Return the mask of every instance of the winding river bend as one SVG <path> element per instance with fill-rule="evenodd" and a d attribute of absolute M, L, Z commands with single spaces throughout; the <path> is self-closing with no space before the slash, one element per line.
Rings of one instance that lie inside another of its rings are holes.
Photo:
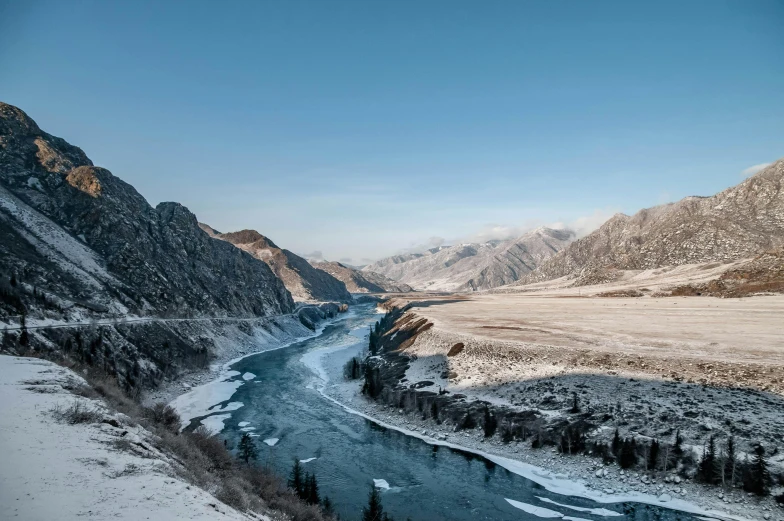
<path fill-rule="evenodd" d="M 222 405 L 242 403 L 241 407 L 222 417 L 225 426 L 220 435 L 236 443 L 244 431 L 252 433 L 259 446 L 259 462 L 270 464 L 283 476 L 287 476 L 295 458 L 304 461 L 303 469 L 317 475 L 321 494 L 329 496 L 342 520 L 358 520 L 373 481 L 382 486 L 382 500 L 385 508 L 396 520 L 433 521 L 492 520 L 507 521 L 559 518 L 575 521 L 623 520 L 689 520 L 697 517 L 655 506 L 632 503 L 601 504 L 590 500 L 551 493 L 537 483 L 513 473 L 483 457 L 446 447 L 433 446 L 417 438 L 378 425 L 348 411 L 324 397 L 318 389 L 324 385 L 323 377 L 339 378 L 342 364 L 365 346 L 357 333 L 379 318 L 373 305 L 356 306 L 342 319 L 326 327 L 321 334 L 282 349 L 252 355 L 233 364 L 231 381 L 236 381 L 239 386 L 229 400 L 225 400 Z M 197 425 L 203 416 L 193 420 L 192 425 Z"/>

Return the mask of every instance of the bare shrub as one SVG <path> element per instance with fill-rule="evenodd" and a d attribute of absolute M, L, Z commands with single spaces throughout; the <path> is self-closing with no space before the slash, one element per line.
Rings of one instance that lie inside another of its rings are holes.
<path fill-rule="evenodd" d="M 152 407 L 146 408 L 147 417 L 154 423 L 161 426 L 166 429 L 173 432 L 178 430 L 180 425 L 180 416 L 173 407 L 162 402 L 157 402 Z"/>
<path fill-rule="evenodd" d="M 219 488 L 215 494 L 215 498 L 241 512 L 246 511 L 248 507 L 249 502 L 240 483 L 235 482 L 232 478 L 221 482 Z"/>
<path fill-rule="evenodd" d="M 79 401 L 75 401 L 68 407 L 64 407 L 59 404 L 52 410 L 54 417 L 59 421 L 67 423 L 71 425 L 86 423 L 95 423 L 100 421 L 103 416 L 102 412 L 93 406 L 88 406 Z"/>

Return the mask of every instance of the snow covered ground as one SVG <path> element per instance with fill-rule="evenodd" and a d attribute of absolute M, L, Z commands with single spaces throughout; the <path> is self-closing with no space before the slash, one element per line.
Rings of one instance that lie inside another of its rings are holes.
<path fill-rule="evenodd" d="M 0 520 L 45 521 L 82 518 L 144 520 L 240 520 L 269 518 L 242 514 L 220 502 L 214 496 L 178 478 L 168 458 L 153 447 L 150 433 L 141 427 L 131 425 L 127 417 L 107 410 L 101 402 L 73 395 L 66 388 L 82 381 L 76 374 L 55 364 L 37 359 L 0 356 L 0 444 L 3 460 L 0 466 Z M 58 407 L 66 408 L 75 402 L 81 402 L 89 409 L 100 409 L 99 422 L 72 425 L 58 421 L 53 411 Z M 118 443 L 130 449 L 119 450 Z"/>

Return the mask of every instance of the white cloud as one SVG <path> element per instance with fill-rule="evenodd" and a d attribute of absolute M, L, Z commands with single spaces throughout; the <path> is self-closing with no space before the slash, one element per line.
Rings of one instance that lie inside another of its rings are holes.
<path fill-rule="evenodd" d="M 543 226 L 555 229 L 569 229 L 574 231 L 578 238 L 587 235 L 599 227 L 617 212 L 616 209 L 596 209 L 592 214 L 567 221 L 549 222 L 549 223 L 537 220 L 528 221 L 520 225 L 511 225 L 489 224 L 476 233 L 455 242 L 486 242 L 492 240 L 504 240 L 519 237 L 539 227 Z"/>
<path fill-rule="evenodd" d="M 744 178 L 749 177 L 763 170 L 773 163 L 760 163 L 762 164 L 757 164 L 749 167 L 743 170 L 741 174 Z"/>
<path fill-rule="evenodd" d="M 413 244 L 409 247 L 398 250 L 397 254 L 416 253 L 421 253 L 427 250 L 444 245 L 446 241 L 444 238 L 436 236 L 431 236 L 428 240 L 421 244 Z"/>
<path fill-rule="evenodd" d="M 306 259 L 311 260 L 323 260 L 323 254 L 321 251 L 317 250 L 309 253 L 303 253 L 297 254 L 300 256 Z"/>

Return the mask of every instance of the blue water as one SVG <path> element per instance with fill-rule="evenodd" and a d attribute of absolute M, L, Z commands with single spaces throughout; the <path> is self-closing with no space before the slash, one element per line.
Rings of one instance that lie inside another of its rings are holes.
<path fill-rule="evenodd" d="M 250 371 L 257 378 L 242 385 L 228 401 L 244 403 L 243 407 L 233 412 L 221 436 L 236 442 L 242 434 L 239 422 L 249 422 L 259 446 L 259 463 L 271 465 L 283 476 L 288 476 L 294 459 L 317 458 L 303 465 L 304 470 L 316 473 L 322 497 L 328 495 L 343 520 L 357 520 L 374 479 L 385 479 L 391 488 L 382 492 L 383 507 L 397 520 L 434 521 L 488 520 L 514 521 L 543 518 L 511 506 L 505 498 L 556 511 L 573 520 L 687 520 L 696 518 L 688 514 L 642 504 L 601 504 L 585 499 L 558 495 L 479 456 L 443 447 L 432 446 L 419 439 L 382 427 L 348 412 L 325 398 L 316 390 L 319 380 L 300 358 L 311 350 L 342 348 L 327 355 L 325 366 L 338 368 L 361 348 L 359 339 L 349 332 L 373 323 L 378 318 L 372 306 L 355 306 L 346 318 L 325 328 L 321 335 L 279 350 L 262 353 L 242 359 L 230 368 L 242 374 Z M 607 508 L 623 516 L 607 517 L 569 509 L 541 501 L 539 497 L 582 508 Z M 268 447 L 262 439 L 280 438 L 275 447 Z"/>

